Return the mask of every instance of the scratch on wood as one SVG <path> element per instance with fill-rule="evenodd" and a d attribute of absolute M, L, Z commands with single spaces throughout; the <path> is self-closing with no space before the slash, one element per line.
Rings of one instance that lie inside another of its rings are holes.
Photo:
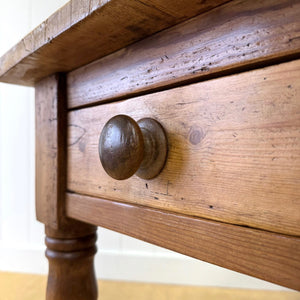
<path fill-rule="evenodd" d="M 81 133 L 75 140 L 75 141 L 70 142 L 72 143 L 68 143 L 68 145 L 69 147 L 74 145 L 78 143 L 83 137 L 86 133 L 86 129 L 77 125 L 73 124 L 69 124 L 68 127 L 73 127 L 78 128 L 81 132 Z"/>

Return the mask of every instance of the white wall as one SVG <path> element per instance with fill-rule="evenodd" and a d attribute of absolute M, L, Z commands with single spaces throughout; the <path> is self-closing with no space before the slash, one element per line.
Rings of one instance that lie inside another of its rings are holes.
<path fill-rule="evenodd" d="M 43 225 L 35 221 L 34 200 L 34 89 L 4 84 L 0 84 L 0 270 L 36 273 L 46 273 L 48 268 L 44 253 L 44 238 Z M 96 271 L 99 278 L 107 279 L 184 284 L 265 289 L 283 289 L 281 287 L 177 254 L 110 231 L 98 228 L 98 254 L 96 258 Z M 44 0 L 0 0 L 0 56 L 31 30 L 67 1 L 63 0 L 48 1 Z"/>

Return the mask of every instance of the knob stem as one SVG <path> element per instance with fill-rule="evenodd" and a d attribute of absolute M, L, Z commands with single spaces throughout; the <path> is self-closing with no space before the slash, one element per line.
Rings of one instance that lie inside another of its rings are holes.
<path fill-rule="evenodd" d="M 167 140 L 165 132 L 162 126 L 155 120 L 151 118 L 145 118 L 138 121 L 138 124 L 141 129 L 144 141 L 144 153 L 143 160 L 139 168 L 136 173 L 137 176 L 144 179 L 150 179 L 156 177 L 160 173 L 164 166 L 166 160 L 167 152 Z"/>

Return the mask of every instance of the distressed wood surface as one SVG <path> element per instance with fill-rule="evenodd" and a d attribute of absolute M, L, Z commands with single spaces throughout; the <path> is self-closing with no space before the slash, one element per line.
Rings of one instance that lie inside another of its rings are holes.
<path fill-rule="evenodd" d="M 65 147 L 66 143 L 66 109 L 65 86 L 65 79 L 59 75 L 53 75 L 43 80 L 36 85 L 35 95 L 36 125 L 36 216 L 39 221 L 56 228 L 58 227 L 59 219 L 62 215 L 63 207 L 63 201 L 66 185 L 66 163 L 66 151 Z"/>
<path fill-rule="evenodd" d="M 0 81 L 5 82 L 31 86 L 43 78 L 54 73 L 70 71 L 122 48 L 138 40 L 204 12 L 224 3 L 230 0 L 220 0 L 206 1 L 190 0 L 188 6 L 184 0 L 175 1 L 165 0 L 83 0 L 71 0 L 25 37 L 0 59 Z"/>
<path fill-rule="evenodd" d="M 83 194 L 121 201 L 134 203 L 191 215 L 293 235 L 300 235 L 300 60 L 198 83 L 191 85 L 122 101 L 69 112 L 68 169 L 68 190 Z M 169 147 L 166 165 L 158 177 L 151 180 L 142 180 L 136 176 L 124 181 L 115 180 L 109 177 L 102 168 L 98 155 L 98 142 L 101 130 L 108 119 L 118 114 L 126 114 L 137 120 L 149 116 L 160 122 L 166 131 Z"/>
<path fill-rule="evenodd" d="M 110 201 L 87 196 L 67 193 L 66 211 L 68 216 L 116 231 L 175 251 L 202 260 L 230 269 L 253 276 L 300 291 L 300 238 L 261 231 L 203 219 L 190 217 L 144 207 Z"/>
<path fill-rule="evenodd" d="M 191 20 L 159 33 L 99 60 L 72 72 L 68 76 L 68 107 L 72 108 L 97 102 L 105 101 L 143 92 L 189 81 L 201 80 L 239 69 L 252 67 L 261 64 L 268 64 L 295 56 L 300 56 L 300 40 L 299 36 L 300 28 L 300 1 L 284 0 L 243 1 L 237 0 L 223 5 Z"/>
<path fill-rule="evenodd" d="M 61 74 L 56 74 L 42 80 L 36 85 L 35 94 L 36 130 L 36 198 L 36 218 L 47 226 L 47 235 L 61 239 L 75 238 L 90 234 L 96 231 L 94 227 L 65 217 L 65 201 L 67 161 L 66 157 L 67 147 L 67 117 L 65 87 L 65 76 Z"/>

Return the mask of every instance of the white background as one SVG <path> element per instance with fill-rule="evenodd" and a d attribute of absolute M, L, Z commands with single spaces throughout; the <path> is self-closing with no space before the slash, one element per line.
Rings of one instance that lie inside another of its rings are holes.
<path fill-rule="evenodd" d="M 0 83 L 0 270 L 35 273 L 46 273 L 48 268 L 47 261 L 44 256 L 44 232 L 43 225 L 35 221 L 34 196 L 34 158 L 35 154 L 34 137 L 34 89 Z M 283 289 L 283 288 L 266 282 L 183 256 L 104 229 L 98 228 L 98 253 L 96 257 L 96 272 L 98 277 L 103 279 L 126 280 L 167 283 L 264 289 Z M 57 9 L 66 3 L 66 0 L 9 0 L 0 0 L 0 56 L 16 43 L 31 30 L 44 20 Z"/>

